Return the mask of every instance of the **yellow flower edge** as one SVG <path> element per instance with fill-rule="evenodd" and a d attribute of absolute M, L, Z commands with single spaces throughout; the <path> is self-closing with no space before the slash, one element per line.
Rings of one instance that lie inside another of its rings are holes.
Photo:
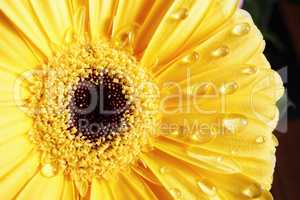
<path fill-rule="evenodd" d="M 41 1 L 29 0 L 1 0 L 0 5 L 0 93 L 0 191 L 2 199 L 173 199 L 272 199 L 270 192 L 275 162 L 275 152 L 278 142 L 272 132 L 276 126 L 279 116 L 276 102 L 283 94 L 282 82 L 278 74 L 272 70 L 263 53 L 265 43 L 261 34 L 246 11 L 238 9 L 239 0 L 180 0 L 176 1 L 94 0 L 45 0 Z M 160 90 L 159 101 L 164 103 L 164 111 L 159 114 L 160 122 L 154 136 L 149 139 L 150 147 L 138 154 L 128 166 L 107 178 L 94 177 L 87 181 L 81 181 L 48 163 L 43 163 L 43 155 L 40 149 L 30 136 L 35 120 L 23 110 L 23 101 L 33 96 L 27 84 L 17 84 L 24 73 L 37 68 L 52 60 L 64 47 L 79 42 L 92 44 L 105 40 L 136 58 L 137 62 L 153 75 L 153 80 Z M 185 97 L 199 95 L 196 99 L 183 98 L 180 103 L 177 98 L 167 98 L 172 94 L 176 94 L 178 88 L 166 87 L 167 82 L 175 83 L 182 89 L 181 94 Z M 199 131 L 189 131 L 186 127 L 192 127 L 196 122 L 211 127 L 209 134 L 199 135 Z M 219 95 L 212 95 L 216 88 Z M 176 131 L 169 128 L 176 124 Z M 206 83 L 196 89 L 198 83 Z"/>

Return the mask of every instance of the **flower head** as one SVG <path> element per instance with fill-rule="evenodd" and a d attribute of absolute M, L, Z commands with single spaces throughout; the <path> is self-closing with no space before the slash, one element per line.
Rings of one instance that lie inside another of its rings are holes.
<path fill-rule="evenodd" d="M 0 192 L 3 199 L 48 199 L 50 194 L 52 199 L 264 199 L 271 199 L 270 190 L 275 161 L 275 148 L 278 142 L 272 132 L 278 120 L 278 110 L 275 104 L 283 92 L 281 79 L 271 68 L 263 54 L 265 44 L 261 35 L 247 12 L 239 9 L 239 0 L 178 1 L 90 0 L 86 1 L 74 0 L 24 0 L 20 1 L 2 0 L 0 4 L 0 86 L 0 153 L 1 157 Z"/>

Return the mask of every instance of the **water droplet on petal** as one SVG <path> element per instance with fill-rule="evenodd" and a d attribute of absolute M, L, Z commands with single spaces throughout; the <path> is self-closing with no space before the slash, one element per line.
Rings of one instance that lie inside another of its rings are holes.
<path fill-rule="evenodd" d="M 147 164 L 142 160 L 140 160 L 138 161 L 140 165 L 144 168 L 148 168 Z"/>
<path fill-rule="evenodd" d="M 232 34 L 238 36 L 243 36 L 249 33 L 251 29 L 251 26 L 247 23 L 243 23 L 236 25 L 232 30 Z"/>
<path fill-rule="evenodd" d="M 234 93 L 238 88 L 239 87 L 237 83 L 235 82 L 228 82 L 230 83 L 226 83 L 221 86 L 220 89 L 219 88 L 221 94 L 225 95 L 229 95 Z"/>
<path fill-rule="evenodd" d="M 132 43 L 134 39 L 134 33 L 131 31 L 127 31 L 120 33 L 118 37 L 118 39 L 117 39 L 115 44 L 122 47 L 129 46 L 131 43 L 132 45 Z"/>
<path fill-rule="evenodd" d="M 171 15 L 171 18 L 175 20 L 183 20 L 187 18 L 189 14 L 188 11 L 188 9 L 184 8 L 180 8 Z"/>
<path fill-rule="evenodd" d="M 205 179 L 203 180 L 201 180 L 197 182 L 198 185 L 202 192 L 209 196 L 215 196 L 217 192 L 217 190 L 215 186 L 207 180 Z"/>
<path fill-rule="evenodd" d="M 182 193 L 179 189 L 175 188 L 171 188 L 170 191 L 170 193 L 174 199 L 177 199 L 182 198 Z"/>
<path fill-rule="evenodd" d="M 231 150 L 231 154 L 234 155 L 238 154 L 237 153 L 237 151 L 235 150 Z"/>
<path fill-rule="evenodd" d="M 157 67 L 159 63 L 159 59 L 158 56 L 155 56 L 155 57 L 152 64 L 151 63 L 150 68 L 152 68 Z"/>
<path fill-rule="evenodd" d="M 221 156 L 217 156 L 219 157 L 216 157 L 217 162 L 221 162 L 225 159 Z"/>
<path fill-rule="evenodd" d="M 256 143 L 259 144 L 263 144 L 265 142 L 265 138 L 262 136 L 260 136 L 256 138 Z"/>
<path fill-rule="evenodd" d="M 125 47 L 129 48 L 129 49 L 133 47 L 137 31 L 139 27 L 139 25 L 137 24 L 132 24 L 134 25 L 130 25 L 126 26 L 117 32 L 114 37 L 113 40 L 116 46 L 123 47 Z"/>
<path fill-rule="evenodd" d="M 200 85 L 193 88 L 193 94 L 200 95 L 218 95 L 218 88 L 214 85 L 216 84 L 210 83 L 204 83 Z"/>
<path fill-rule="evenodd" d="M 194 95 L 194 87 L 192 86 L 188 86 L 187 89 L 187 95 L 192 96 Z"/>
<path fill-rule="evenodd" d="M 197 131 L 189 135 L 189 139 L 191 143 L 192 145 L 192 143 L 197 144 L 203 144 L 211 141 L 217 136 L 213 129 L 209 129 L 211 130 L 203 130 L 200 132 L 201 131 Z"/>
<path fill-rule="evenodd" d="M 149 152 L 154 150 L 154 149 L 153 145 L 149 144 L 145 145 L 143 148 L 143 152 Z"/>
<path fill-rule="evenodd" d="M 76 40 L 76 36 L 74 32 L 73 28 L 68 28 L 64 34 L 64 40 L 66 44 L 68 44 L 75 40 Z"/>
<path fill-rule="evenodd" d="M 274 144 L 276 147 L 279 146 L 279 142 L 276 136 L 274 135 L 272 135 L 272 140 Z"/>
<path fill-rule="evenodd" d="M 256 73 L 257 73 L 258 69 L 256 67 L 252 66 L 248 67 L 247 67 L 243 69 L 242 70 L 242 74 L 248 75 L 252 75 Z"/>
<path fill-rule="evenodd" d="M 255 183 L 256 184 L 252 184 L 243 190 L 242 193 L 243 195 L 249 198 L 253 198 L 252 199 L 260 197 L 262 194 L 262 190 L 261 186 Z"/>
<path fill-rule="evenodd" d="M 167 167 L 164 166 L 160 168 L 160 172 L 161 174 L 165 174 L 170 172 L 170 169 Z"/>
<path fill-rule="evenodd" d="M 194 51 L 193 52 L 183 57 L 182 60 L 183 63 L 186 64 L 194 63 L 194 62 L 198 61 L 200 56 L 198 52 Z"/>
<path fill-rule="evenodd" d="M 173 131 L 169 134 L 172 136 L 178 137 L 180 135 L 179 132 L 180 131 Z"/>
<path fill-rule="evenodd" d="M 190 148 L 186 150 L 186 153 L 188 157 L 195 159 L 199 161 L 208 163 L 209 165 L 213 166 L 214 170 L 220 170 L 221 173 L 225 173 L 223 172 L 230 173 L 237 173 L 241 171 L 239 165 L 234 161 L 228 158 L 221 156 L 204 155 L 202 154 L 197 153 L 193 148 Z"/>
<path fill-rule="evenodd" d="M 197 134 L 192 134 L 190 137 L 190 139 L 194 141 L 198 141 L 200 139 Z"/>
<path fill-rule="evenodd" d="M 235 133 L 242 130 L 242 129 L 248 125 L 248 121 L 244 116 L 236 114 L 230 114 L 228 115 L 223 117 L 222 122 L 223 127 L 228 131 L 231 133 Z"/>
<path fill-rule="evenodd" d="M 240 12 L 241 16 L 252 19 L 252 17 L 251 17 L 250 13 L 245 10 L 241 9 Z"/>
<path fill-rule="evenodd" d="M 77 177 L 74 182 L 75 182 L 75 185 L 78 191 L 81 196 L 85 196 L 88 191 L 89 184 L 88 181 L 83 181 L 81 180 Z"/>
<path fill-rule="evenodd" d="M 41 169 L 41 174 L 46 177 L 49 178 L 50 178 L 56 175 L 57 171 L 57 168 L 51 164 L 47 163 L 48 164 L 44 164 Z"/>
<path fill-rule="evenodd" d="M 222 57 L 224 57 L 228 55 L 230 51 L 228 47 L 226 46 L 222 46 L 212 51 L 211 54 L 212 56 L 217 58 Z"/>

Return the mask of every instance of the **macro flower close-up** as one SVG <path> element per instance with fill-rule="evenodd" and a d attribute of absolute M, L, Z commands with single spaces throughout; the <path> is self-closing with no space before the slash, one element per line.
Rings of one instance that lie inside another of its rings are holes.
<path fill-rule="evenodd" d="M 279 111 L 276 104 L 284 92 L 282 79 L 271 67 L 264 55 L 265 41 L 248 12 L 240 8 L 241 1 L 236 0 L 0 0 L 0 199 L 39 200 L 43 199 L 140 200 L 162 199 L 199 200 L 269 200 L 274 198 L 270 192 L 276 160 L 275 153 L 278 141 L 272 132 L 276 128 L 279 117 Z"/>

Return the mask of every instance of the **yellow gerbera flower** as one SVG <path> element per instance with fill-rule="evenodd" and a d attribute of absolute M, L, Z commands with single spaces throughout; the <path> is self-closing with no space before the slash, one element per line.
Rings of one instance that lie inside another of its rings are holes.
<path fill-rule="evenodd" d="M 263 54 L 265 42 L 247 12 L 238 8 L 238 0 L 56 0 L 0 0 L 0 93 L 0 193 L 2 199 L 136 199 L 235 199 L 272 199 L 270 191 L 275 161 L 275 148 L 278 142 L 272 133 L 278 119 L 277 101 L 283 93 L 281 78 L 271 69 Z"/>

